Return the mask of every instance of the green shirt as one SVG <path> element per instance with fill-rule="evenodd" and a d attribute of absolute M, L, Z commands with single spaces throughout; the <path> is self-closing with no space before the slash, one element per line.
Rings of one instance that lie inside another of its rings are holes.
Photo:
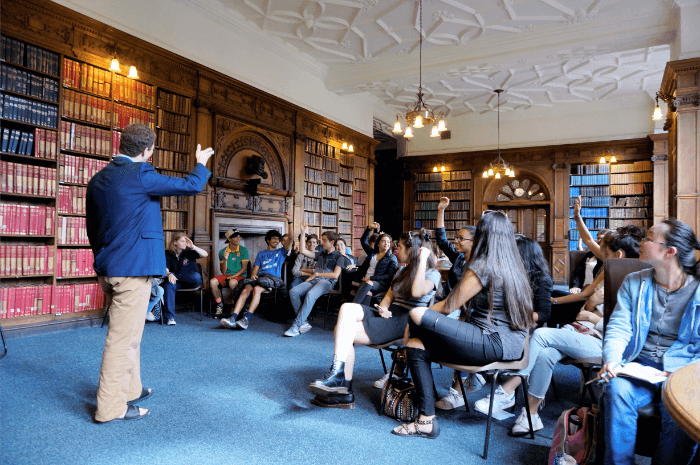
<path fill-rule="evenodd" d="M 226 271 L 225 275 L 233 275 L 240 271 L 242 267 L 242 261 L 249 259 L 248 252 L 246 248 L 242 246 L 238 246 L 238 250 L 230 252 L 227 261 Z M 219 251 L 219 262 L 224 261 L 224 253 L 227 249 L 231 250 L 228 245 Z M 243 273 L 243 276 L 246 276 L 246 273 Z"/>

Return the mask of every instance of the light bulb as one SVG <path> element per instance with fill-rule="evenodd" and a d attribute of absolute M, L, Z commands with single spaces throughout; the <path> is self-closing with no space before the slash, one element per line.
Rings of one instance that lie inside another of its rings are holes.
<path fill-rule="evenodd" d="M 438 128 L 436 125 L 433 125 L 431 132 L 430 137 L 439 137 L 440 135 Z"/>
<path fill-rule="evenodd" d="M 510 169 L 508 168 L 506 168 L 505 173 L 505 174 L 507 177 L 510 173 Z"/>
<path fill-rule="evenodd" d="M 407 126 L 404 136 L 406 138 L 412 138 L 413 136 L 412 130 L 410 126 Z"/>
<path fill-rule="evenodd" d="M 486 171 L 484 171 L 482 177 L 484 178 L 488 178 L 489 176 L 488 177 L 488 172 Z"/>
<path fill-rule="evenodd" d="M 599 161 L 600 164 L 606 164 L 606 160 L 605 157 L 601 157 Z"/>
<path fill-rule="evenodd" d="M 401 133 L 403 132 L 400 121 L 397 118 L 397 120 L 394 127 L 392 132 L 395 133 Z"/>
<path fill-rule="evenodd" d="M 348 146 L 346 142 L 343 142 L 342 147 L 341 149 L 343 150 L 347 150 L 348 148 Z"/>
<path fill-rule="evenodd" d="M 657 104 L 653 113 L 652 120 L 657 121 L 662 120 L 663 116 L 660 108 Z"/>
<path fill-rule="evenodd" d="M 612 156 L 610 160 L 610 163 L 616 163 L 617 161 L 615 156 Z"/>
<path fill-rule="evenodd" d="M 348 147 L 348 152 L 354 153 L 352 152 L 354 152 L 354 148 L 352 144 L 351 143 Z"/>
<path fill-rule="evenodd" d="M 443 164 L 441 167 L 441 171 L 444 172 L 445 171 L 445 167 Z"/>
<path fill-rule="evenodd" d="M 493 173 L 493 169 L 489 168 L 488 173 L 489 176 L 493 176 L 494 172 Z"/>
<path fill-rule="evenodd" d="M 500 173 L 501 172 L 497 172 L 495 176 L 495 179 L 499 179 L 501 178 Z"/>
<path fill-rule="evenodd" d="M 509 176 L 510 177 L 515 177 L 515 173 L 514 170 L 511 169 Z"/>
<path fill-rule="evenodd" d="M 110 68 L 111 70 L 119 72 L 120 71 L 120 67 L 118 59 L 114 58 L 111 62 Z"/>
<path fill-rule="evenodd" d="M 437 172 L 438 170 L 437 166 L 436 165 L 433 169 L 433 172 Z"/>
<path fill-rule="evenodd" d="M 438 131 L 441 132 L 446 130 L 446 124 L 444 120 L 445 119 L 440 119 L 439 123 L 438 124 Z"/>
<path fill-rule="evenodd" d="M 414 128 L 418 129 L 424 127 L 422 117 L 419 115 L 417 115 L 415 120 L 414 125 L 413 123 Z"/>
<path fill-rule="evenodd" d="M 136 67 L 132 65 L 129 69 L 128 75 L 127 77 L 134 79 L 138 79 L 138 76 Z"/>

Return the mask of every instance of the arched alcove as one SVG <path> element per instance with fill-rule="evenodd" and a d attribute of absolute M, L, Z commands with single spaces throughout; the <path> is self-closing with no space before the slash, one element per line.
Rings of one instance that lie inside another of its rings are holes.
<path fill-rule="evenodd" d="M 274 144 L 265 135 L 249 129 L 242 129 L 231 132 L 222 143 L 214 175 L 219 178 L 224 178 L 231 181 L 243 184 L 249 179 L 256 176 L 245 173 L 245 167 L 250 156 L 255 155 L 262 157 L 265 162 L 265 171 L 268 175 L 267 179 L 261 179 L 261 186 L 268 186 L 280 190 L 288 190 L 287 174 L 285 171 L 281 156 Z"/>

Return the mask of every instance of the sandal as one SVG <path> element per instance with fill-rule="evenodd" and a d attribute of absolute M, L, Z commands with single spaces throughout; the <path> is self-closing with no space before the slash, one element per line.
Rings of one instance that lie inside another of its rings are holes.
<path fill-rule="evenodd" d="M 148 398 L 152 395 L 154 389 L 150 388 L 143 388 L 141 393 L 139 397 L 133 400 L 127 402 L 127 404 L 130 404 L 144 400 Z"/>
<path fill-rule="evenodd" d="M 143 414 L 140 413 L 140 408 L 132 404 L 128 405 L 127 410 L 124 417 L 117 418 L 107 421 L 100 421 L 93 419 L 94 422 L 100 424 L 105 424 L 114 422 L 129 421 L 133 421 L 142 419 L 149 415 L 150 411 L 148 410 Z"/>
<path fill-rule="evenodd" d="M 407 426 L 409 424 L 404 424 L 400 425 L 398 431 L 394 430 L 393 429 L 391 433 L 398 436 L 407 437 L 421 437 L 431 439 L 435 439 L 439 436 L 440 432 L 439 424 L 437 422 L 436 418 L 431 419 L 433 420 L 427 421 L 419 421 L 417 418 L 413 423 L 415 431 L 410 431 Z M 429 423 L 433 425 L 432 431 L 428 432 L 423 432 L 419 430 L 418 425 L 429 425 Z"/>

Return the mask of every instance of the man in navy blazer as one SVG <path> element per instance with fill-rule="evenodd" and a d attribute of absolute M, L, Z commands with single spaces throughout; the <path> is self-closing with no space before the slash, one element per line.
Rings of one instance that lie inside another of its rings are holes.
<path fill-rule="evenodd" d="M 179 195 L 194 195 L 202 190 L 211 174 L 205 166 L 214 151 L 210 148 L 202 150 L 198 144 L 196 154 L 197 164 L 186 178 L 169 177 L 158 174 L 147 161 L 153 154 L 156 135 L 149 127 L 141 124 L 134 124 L 126 127 L 122 133 L 118 155 L 113 158 L 112 162 L 92 177 L 87 188 L 87 233 L 95 258 L 94 267 L 105 296 L 105 301 L 110 303 L 110 319 L 103 355 L 97 397 L 97 408 L 94 420 L 99 423 L 141 419 L 148 415 L 150 411 L 130 404 L 149 397 L 154 390 L 143 388 L 140 377 L 140 346 L 151 288 L 151 277 L 166 275 L 165 254 L 159 197 Z"/>

